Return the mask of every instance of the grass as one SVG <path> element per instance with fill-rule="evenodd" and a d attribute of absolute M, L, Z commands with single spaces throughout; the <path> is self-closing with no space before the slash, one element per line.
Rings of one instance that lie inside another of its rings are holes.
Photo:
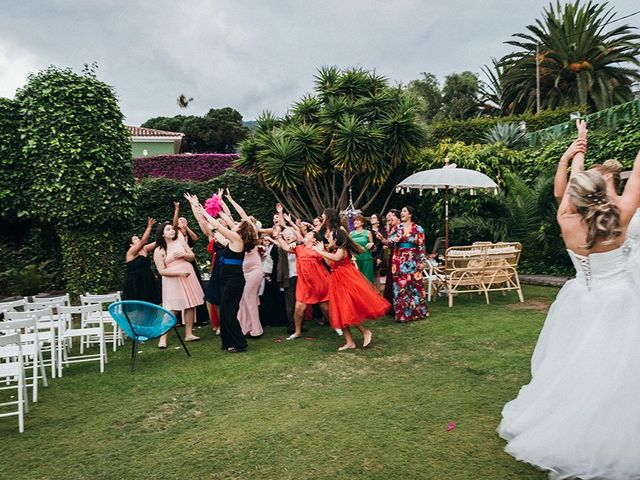
<path fill-rule="evenodd" d="M 370 323 L 375 337 L 371 349 L 337 353 L 340 340 L 329 328 L 308 324 L 310 340 L 283 341 L 284 329 L 268 327 L 262 339 L 250 340 L 250 351 L 238 355 L 221 352 L 218 339 L 202 328 L 203 341 L 189 344 L 193 357 L 188 359 L 170 336 L 170 348 L 160 352 L 153 343 L 141 346 L 135 375 L 128 374 L 129 352 L 126 347 L 111 355 L 105 373 L 100 375 L 96 363 L 72 365 L 41 394 L 41 399 L 26 417 L 26 433 L 18 434 L 16 417 L 0 419 L 1 479 L 336 479 L 545 479 L 546 475 L 504 454 L 504 443 L 495 433 L 503 404 L 514 397 L 521 385 L 529 381 L 529 359 L 548 307 L 558 290 L 544 287 L 526 287 L 526 304 L 518 304 L 515 295 L 492 295 L 492 305 L 485 305 L 480 297 L 459 297 L 451 310 L 443 298 L 432 304 L 432 317 L 427 321 L 400 325 L 388 319 Z M 453 431 L 444 431 L 451 420 L 457 424 Z"/>

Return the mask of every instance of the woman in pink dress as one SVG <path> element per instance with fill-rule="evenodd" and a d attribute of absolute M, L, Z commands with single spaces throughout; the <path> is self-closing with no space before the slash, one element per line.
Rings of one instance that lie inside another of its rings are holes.
<path fill-rule="evenodd" d="M 157 247 L 154 253 L 154 259 L 158 272 L 162 278 L 162 301 L 163 307 L 175 313 L 182 311 L 182 317 L 185 323 L 185 341 L 195 341 L 200 339 L 193 334 L 193 326 L 195 315 L 195 307 L 203 303 L 204 294 L 190 261 L 194 260 L 195 256 L 190 248 L 169 222 L 167 222 L 158 226 L 156 233 L 156 243 Z M 160 338 L 158 348 L 167 348 L 167 333 Z"/>
<path fill-rule="evenodd" d="M 245 279 L 245 284 L 238 312 L 238 318 L 243 334 L 253 337 L 257 337 L 263 335 L 263 330 L 259 315 L 259 305 L 260 303 L 258 293 L 264 274 L 262 268 L 262 259 L 257 246 L 245 254 L 242 266 Z"/>

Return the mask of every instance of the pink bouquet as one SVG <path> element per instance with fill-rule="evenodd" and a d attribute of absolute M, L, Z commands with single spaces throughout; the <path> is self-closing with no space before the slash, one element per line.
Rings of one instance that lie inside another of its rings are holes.
<path fill-rule="evenodd" d="M 204 208 L 207 213 L 213 217 L 216 217 L 222 209 L 222 199 L 218 194 L 214 194 L 205 201 Z"/>

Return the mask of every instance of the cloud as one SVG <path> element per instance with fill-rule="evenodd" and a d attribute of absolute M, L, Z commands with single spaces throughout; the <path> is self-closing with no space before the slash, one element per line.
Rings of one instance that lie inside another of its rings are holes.
<path fill-rule="evenodd" d="M 0 97 L 13 98 L 17 89 L 25 84 L 26 80 L 28 74 L 36 71 L 39 63 L 35 55 L 23 50 L 11 48 L 7 45 L 0 44 Z"/>
<path fill-rule="evenodd" d="M 0 17 L 0 94 L 9 95 L 23 83 L 27 72 L 38 70 L 52 64 L 79 70 L 83 64 L 98 61 L 98 77 L 114 86 L 128 122 L 136 125 L 151 117 L 181 113 L 202 114 L 211 108 L 232 106 L 250 120 L 266 109 L 282 114 L 303 95 L 313 89 L 313 74 L 322 65 L 357 66 L 375 70 L 395 83 L 407 83 L 424 72 L 435 73 L 441 80 L 449 73 L 469 70 L 479 73 L 482 66 L 511 50 L 503 42 L 535 20 L 548 2 L 539 0 L 445 0 L 324 0 L 320 2 L 293 0 L 242 0 L 233 2 L 220 0 L 186 0 L 179 2 L 164 0 L 104 0 L 97 2 L 82 0 L 32 0 L 28 2 L 7 2 Z M 617 0 L 615 7 L 621 15 L 637 10 L 634 0 Z M 180 110 L 175 103 L 180 93 L 195 98 L 188 110 Z M 638 26 L 639 16 L 627 20 Z"/>

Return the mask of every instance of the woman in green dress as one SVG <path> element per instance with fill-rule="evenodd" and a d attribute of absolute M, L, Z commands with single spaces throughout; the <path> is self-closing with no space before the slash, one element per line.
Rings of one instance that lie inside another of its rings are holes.
<path fill-rule="evenodd" d="M 365 250 L 362 253 L 356 256 L 356 263 L 359 270 L 372 284 L 375 284 L 374 271 L 374 265 L 373 258 L 371 254 L 371 250 L 374 245 L 372 234 L 369 230 L 364 229 L 365 218 L 361 215 L 357 215 L 354 220 L 354 225 L 355 229 L 350 233 L 352 239 Z"/>

